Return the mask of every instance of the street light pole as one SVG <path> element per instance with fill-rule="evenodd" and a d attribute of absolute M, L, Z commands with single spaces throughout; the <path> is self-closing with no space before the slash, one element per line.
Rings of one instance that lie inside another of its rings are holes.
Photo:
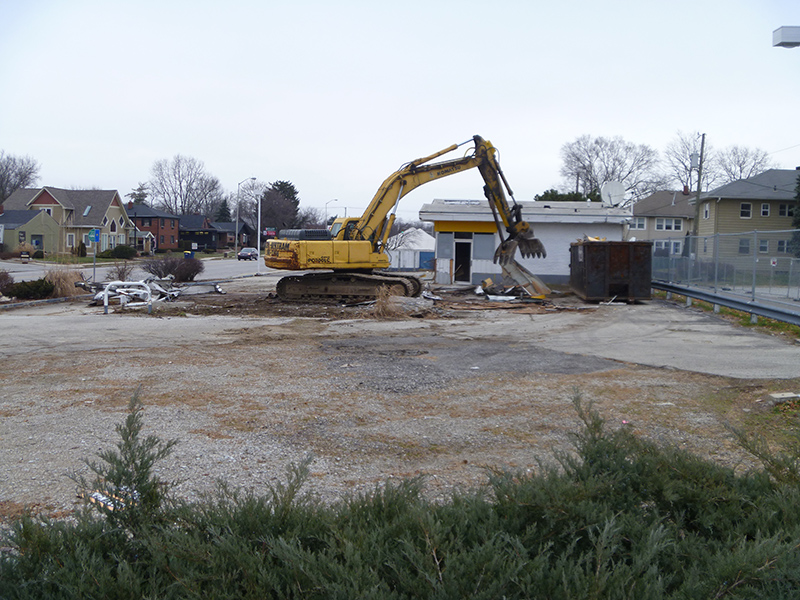
<path fill-rule="evenodd" d="M 238 183 L 237 188 L 237 194 L 236 215 L 234 228 L 235 238 L 235 254 L 238 254 L 239 230 L 239 217 L 240 195 L 240 188 L 241 184 L 247 181 L 254 181 L 257 179 L 254 177 L 250 177 L 245 179 Z"/>
<path fill-rule="evenodd" d="M 325 204 L 325 221 L 324 225 L 326 229 L 328 226 L 328 204 L 339 201 L 337 200 L 339 199 L 334 199 L 327 201 Z"/>
<path fill-rule="evenodd" d="M 257 275 L 260 275 L 261 249 L 260 241 L 261 235 L 261 207 L 262 195 L 258 195 L 258 207 L 257 226 L 258 230 L 257 235 Z"/>

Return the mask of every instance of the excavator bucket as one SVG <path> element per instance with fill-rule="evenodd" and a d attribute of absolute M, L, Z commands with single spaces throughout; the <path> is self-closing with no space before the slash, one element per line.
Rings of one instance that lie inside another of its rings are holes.
<path fill-rule="evenodd" d="M 496 250 L 494 257 L 494 262 L 503 266 L 510 264 L 515 261 L 515 255 L 518 248 L 520 252 L 520 255 L 524 258 L 535 257 L 542 258 L 546 258 L 546 251 L 541 241 L 537 238 L 533 237 L 533 231 L 525 231 L 501 243 Z"/>
<path fill-rule="evenodd" d="M 551 293 L 551 289 L 537 277 L 515 260 L 512 259 L 509 263 L 503 265 L 502 269 L 505 276 L 515 281 L 527 294 L 533 298 L 542 298 Z"/>

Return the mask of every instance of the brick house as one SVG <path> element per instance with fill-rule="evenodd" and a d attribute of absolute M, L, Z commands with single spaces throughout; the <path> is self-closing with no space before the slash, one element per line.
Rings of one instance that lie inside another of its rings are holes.
<path fill-rule="evenodd" d="M 180 231 L 180 218 L 168 212 L 153 208 L 144 204 L 137 204 L 129 202 L 126 209 L 127 214 L 132 220 L 141 234 L 135 234 L 135 241 L 137 249 L 141 252 L 149 250 L 159 250 L 163 251 L 179 249 Z M 152 235 L 152 248 L 147 248 L 148 233 Z"/>

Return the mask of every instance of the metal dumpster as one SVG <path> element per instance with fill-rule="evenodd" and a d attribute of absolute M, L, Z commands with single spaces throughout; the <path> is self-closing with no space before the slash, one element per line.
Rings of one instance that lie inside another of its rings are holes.
<path fill-rule="evenodd" d="M 570 285 L 575 294 L 586 301 L 609 301 L 613 300 L 628 301 L 647 300 L 651 299 L 652 242 L 645 241 L 629 242 L 581 241 L 570 245 Z"/>

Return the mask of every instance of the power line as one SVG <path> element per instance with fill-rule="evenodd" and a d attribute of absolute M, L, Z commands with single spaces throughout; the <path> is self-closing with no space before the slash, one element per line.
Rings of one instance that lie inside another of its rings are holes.
<path fill-rule="evenodd" d="M 800 144 L 795 144 L 795 145 L 785 148 L 775 151 L 767 153 L 769 154 L 775 154 L 781 152 L 799 147 L 800 147 Z"/>

